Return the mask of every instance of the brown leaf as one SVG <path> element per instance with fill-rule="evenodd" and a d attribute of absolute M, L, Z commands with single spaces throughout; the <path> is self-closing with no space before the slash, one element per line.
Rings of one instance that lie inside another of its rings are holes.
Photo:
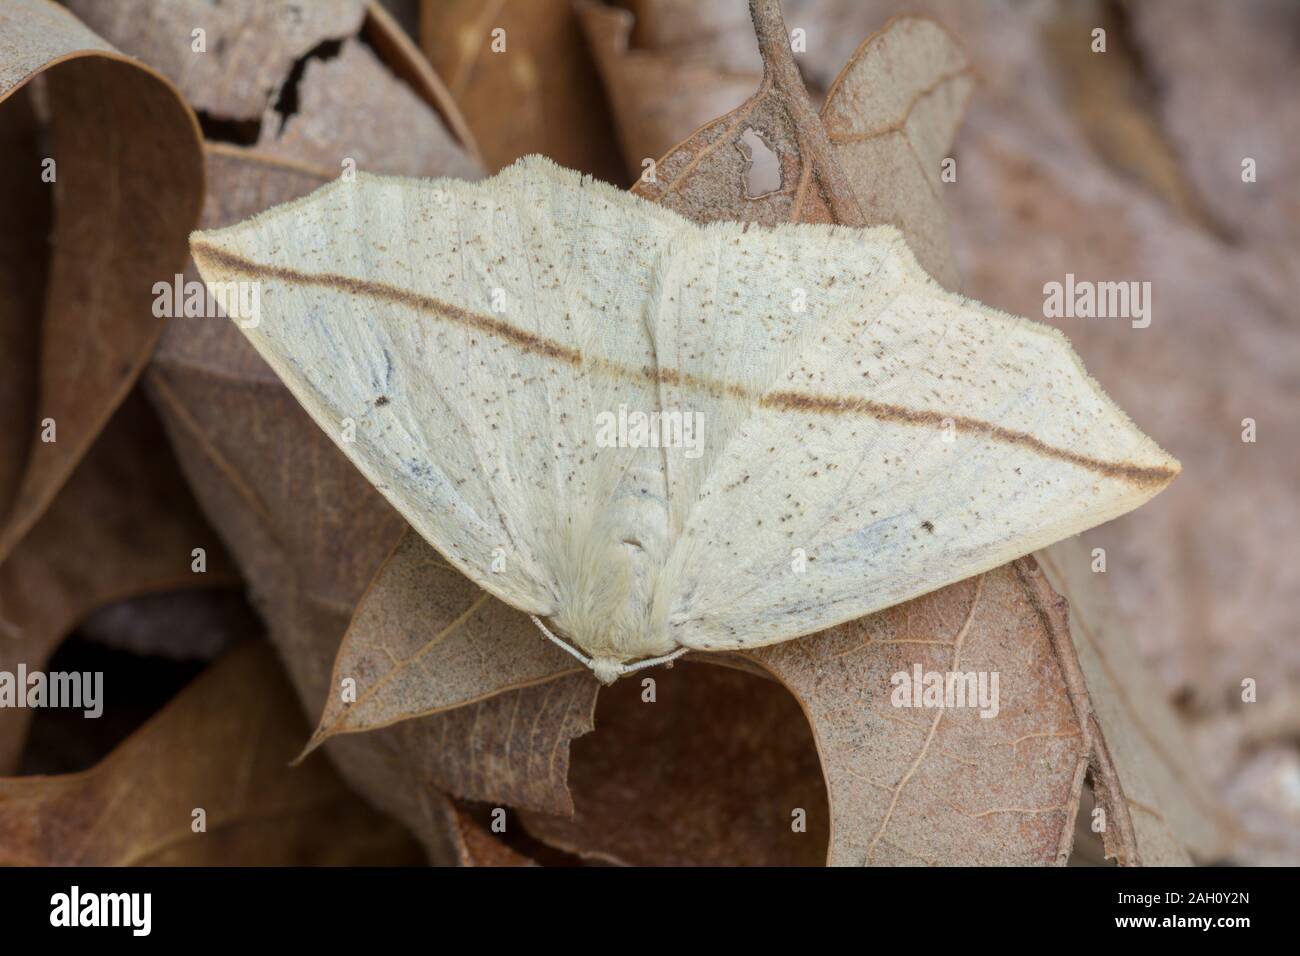
<path fill-rule="evenodd" d="M 458 808 L 456 813 L 463 849 L 462 866 L 497 867 L 537 866 L 536 862 L 511 848 L 474 820 L 471 815 Z"/>
<path fill-rule="evenodd" d="M 698 222 L 737 218 L 766 225 L 795 221 L 863 225 L 862 212 L 834 156 L 829 139 L 805 89 L 790 48 L 790 39 L 781 17 L 779 0 L 751 0 L 750 6 L 763 64 L 762 80 L 756 92 L 740 107 L 704 126 L 661 158 L 653 168 L 653 178 L 643 173 L 633 190 L 636 194 L 666 206 Z M 770 163 L 774 165 L 758 182 L 752 173 Z M 744 216 L 734 216 L 736 208 L 744 208 Z"/>
<path fill-rule="evenodd" d="M 572 819 L 529 812 L 520 815 L 529 832 L 554 847 L 595 861 L 632 865 L 821 865 L 826 859 L 829 819 L 825 787 L 809 726 L 794 699 L 775 682 L 729 668 L 686 664 L 619 681 L 601 691 L 595 715 L 599 732 L 575 741 L 569 781 L 577 811 Z M 644 700 L 646 681 L 654 686 L 654 701 Z"/>
<path fill-rule="evenodd" d="M 138 393 L 131 393 L 55 501 L 0 569 L 0 670 L 12 672 L 20 662 L 30 670 L 40 669 L 65 635 L 93 609 L 136 595 L 184 589 L 230 587 L 236 582 L 218 541 L 209 529 L 173 463 L 158 451 L 165 439 L 151 409 Z M 0 708 L 0 773 L 11 771 L 17 762 L 31 710 Z M 192 549 L 206 550 L 209 568 L 204 575 L 192 572 Z"/>
<path fill-rule="evenodd" d="M 377 575 L 356 610 L 334 664 L 332 687 L 309 750 L 335 734 L 376 729 L 408 719 L 449 710 L 495 695 L 571 674 L 585 674 L 587 670 L 541 635 L 526 615 L 491 597 L 450 565 L 416 533 L 406 533 Z M 349 677 L 355 683 L 355 702 L 345 703 L 338 690 Z M 466 797 L 486 799 L 485 795 L 462 792 L 451 782 L 449 788 Z M 587 689 L 594 701 L 596 687 L 594 680 Z M 505 670 L 484 665 L 502 663 Z"/>
<path fill-rule="evenodd" d="M 762 63 L 747 12 L 741 4 L 646 0 L 615 6 L 599 0 L 575 0 L 574 7 L 609 98 L 627 168 L 633 177 L 642 175 L 645 163 L 663 155 L 692 131 L 743 104 L 762 80 Z"/>
<path fill-rule="evenodd" d="M 118 53 L 59 6 L 40 0 L 17 0 L 0 13 L 0 109 L 19 112 L 0 123 L 7 136 L 17 136 L 28 157 L 4 188 L 39 194 L 46 185 L 51 199 L 53 237 L 43 269 L 26 254 L 5 261 L 4 274 L 31 269 L 16 286 L 20 291 L 0 308 L 0 337 L 19 346 L 0 355 L 0 377 L 11 401 L 0 407 L 7 454 L 0 471 L 0 561 L 10 554 L 47 508 L 132 386 L 162 330 L 152 313 L 153 283 L 176 272 L 184 261 L 186 237 L 196 223 L 203 183 L 198 132 L 194 117 L 165 78 Z M 56 180 L 45 185 L 32 134 L 36 110 L 26 86 L 39 76 Z M 47 213 L 36 203 L 15 204 L 17 228 L 42 229 Z M 55 440 L 41 440 L 48 419 L 54 421 Z M 18 231 L 17 238 L 35 250 L 31 232 Z M 21 478 L 13 464 L 22 461 Z"/>
<path fill-rule="evenodd" d="M 250 0 L 225 0 L 217 5 L 203 0 L 123 0 L 110 4 L 89 0 L 68 0 L 68 6 L 102 35 L 169 77 L 196 111 L 222 120 L 257 120 L 296 62 L 325 42 L 356 35 L 366 14 L 365 0 L 314 0 L 308 11 L 302 4 L 279 4 Z M 195 30 L 202 30 L 203 51 L 196 50 Z"/>
<path fill-rule="evenodd" d="M 917 600 L 813 637 L 753 653 L 805 704 L 817 737 L 833 805 L 831 864 L 1021 865 L 1065 862 L 1069 854 L 1084 777 L 1097 746 L 1087 689 L 1079 678 L 1061 599 L 1044 584 L 1034 560 L 1026 558 Z M 978 708 L 915 710 L 896 707 L 891 700 L 891 674 L 921 671 L 998 673 L 999 713 L 986 719 Z M 1128 809 L 1121 803 L 1112 814 L 1112 829 L 1118 828 Z"/>
<path fill-rule="evenodd" d="M 931 19 L 900 16 L 864 42 L 830 88 L 821 116 L 836 156 L 868 224 L 891 224 L 900 228 L 922 267 L 948 289 L 957 289 L 959 280 L 951 251 L 947 217 L 942 197 L 941 163 L 948 154 L 974 87 L 973 70 L 964 52 L 947 31 Z"/>
<path fill-rule="evenodd" d="M 614 145 L 612 122 L 570 0 L 506 0 L 488 5 L 475 0 L 423 0 L 420 9 L 421 45 L 469 121 L 489 169 L 495 172 L 527 154 L 542 153 L 563 165 L 615 181 L 622 180 L 621 159 Z"/>
<path fill-rule="evenodd" d="M 346 865 L 418 862 L 418 850 L 400 828 L 376 814 L 353 796 L 321 757 L 293 769 L 287 766 L 303 730 L 300 714 L 269 647 L 251 642 L 230 653 L 90 771 L 63 776 L 0 779 L 0 863 L 8 865 Z M 206 814 L 206 831 L 194 833 L 194 811 L 201 808 Z"/>
<path fill-rule="evenodd" d="M 1090 567 L 1090 555 L 1077 537 L 1059 543 L 1036 556 L 1052 586 L 1068 602 L 1072 640 L 1078 669 L 1096 725 L 1091 766 L 1093 790 L 1111 822 L 1103 834 L 1107 857 L 1126 865 L 1177 865 L 1189 863 L 1188 852 L 1201 861 L 1216 861 L 1226 852 L 1228 841 L 1237 837 L 1235 822 L 1227 815 L 1220 800 L 1208 791 L 1202 774 L 1191 757 L 1191 743 L 1181 720 L 1163 697 L 1153 691 L 1153 680 L 1138 655 L 1136 643 L 1116 613 L 1101 579 Z"/>

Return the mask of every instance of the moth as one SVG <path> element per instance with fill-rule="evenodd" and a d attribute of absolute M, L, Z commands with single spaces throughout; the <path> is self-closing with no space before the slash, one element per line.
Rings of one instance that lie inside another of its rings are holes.
<path fill-rule="evenodd" d="M 237 324 L 310 415 L 419 534 L 485 591 L 526 613 L 605 681 L 685 652 L 754 648 L 817 632 L 964 579 L 1128 512 L 1161 491 L 1180 465 L 1141 432 L 1089 376 L 1061 333 L 944 291 L 926 275 L 894 227 L 698 225 L 638 198 L 533 156 L 480 183 L 357 176 L 228 228 L 193 234 L 191 252 L 207 284 L 257 283 L 261 315 Z"/>

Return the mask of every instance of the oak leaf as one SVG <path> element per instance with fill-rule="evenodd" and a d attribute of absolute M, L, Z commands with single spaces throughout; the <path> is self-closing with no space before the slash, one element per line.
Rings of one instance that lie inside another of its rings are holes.
<path fill-rule="evenodd" d="M 401 828 L 379 816 L 352 794 L 322 757 L 294 769 L 287 766 L 303 730 L 301 716 L 269 646 L 250 642 L 232 651 L 92 769 L 69 775 L 0 779 L 0 863 L 11 865 L 119 866 L 124 865 L 354 865 L 418 861 L 419 851 Z"/>

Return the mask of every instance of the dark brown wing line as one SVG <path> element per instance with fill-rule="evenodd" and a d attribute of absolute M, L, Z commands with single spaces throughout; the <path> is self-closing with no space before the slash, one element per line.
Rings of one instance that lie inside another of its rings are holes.
<path fill-rule="evenodd" d="M 724 394 L 748 399 L 763 407 L 803 413 L 834 415 L 864 415 L 878 420 L 921 427 L 948 427 L 979 435 L 1143 487 L 1162 487 L 1179 473 L 1173 469 L 1102 460 L 1048 444 L 1030 434 L 972 418 L 862 399 L 789 391 L 758 394 L 734 383 L 717 382 L 671 368 L 636 368 L 611 361 L 585 357 L 580 350 L 515 327 L 502 320 L 473 312 L 432 297 L 378 282 L 326 273 L 308 273 L 289 268 L 258 263 L 202 243 L 191 243 L 192 253 L 236 274 L 325 288 L 408 307 L 466 327 L 476 329 L 533 353 L 609 375 L 683 386 L 716 395 Z"/>

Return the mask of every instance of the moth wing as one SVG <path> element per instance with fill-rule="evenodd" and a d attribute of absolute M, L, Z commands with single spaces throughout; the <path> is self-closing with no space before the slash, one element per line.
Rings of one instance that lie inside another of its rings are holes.
<path fill-rule="evenodd" d="M 239 323 L 252 343 L 317 423 L 424 538 L 484 589 L 524 611 L 545 615 L 556 611 L 555 557 L 547 551 L 576 517 L 596 513 L 623 482 L 633 452 L 594 448 L 592 412 L 626 403 L 642 407 L 655 401 L 650 382 L 585 374 L 574 356 L 618 355 L 650 366 L 654 351 L 643 311 L 659 257 L 681 220 L 655 209 L 633 219 L 620 215 L 619 192 L 536 158 L 517 164 L 488 183 L 398 180 L 366 176 L 335 183 L 239 225 L 193 236 L 192 252 L 206 283 L 256 281 L 260 290 L 260 318 Z"/>
<path fill-rule="evenodd" d="M 688 315 L 664 316 L 693 341 L 673 350 L 683 378 L 727 375 L 740 386 L 727 389 L 701 460 L 675 459 L 675 503 L 678 538 L 664 570 L 656 614 L 676 644 L 697 649 L 733 649 L 774 643 L 851 620 L 984 571 L 1127 512 L 1153 496 L 1178 473 L 1178 464 L 1138 430 L 1087 374 L 1061 333 L 945 292 L 922 272 L 896 230 L 885 226 L 857 233 L 785 228 L 755 235 L 742 247 L 716 226 L 701 256 L 728 287 L 749 289 L 733 306 L 776 326 L 784 354 L 718 359 L 736 333 L 725 320 L 716 330 L 689 325 Z M 805 314 L 789 314 L 795 289 L 804 292 Z M 799 248 L 816 237 L 818 257 Z"/>

